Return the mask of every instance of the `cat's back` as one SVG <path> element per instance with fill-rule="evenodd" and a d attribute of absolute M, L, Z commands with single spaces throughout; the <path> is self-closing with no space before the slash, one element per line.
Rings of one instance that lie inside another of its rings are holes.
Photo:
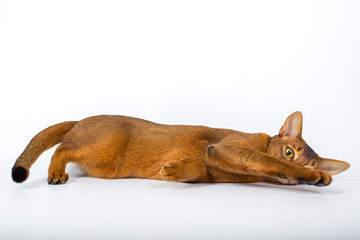
<path fill-rule="evenodd" d="M 131 135 L 144 131 L 146 129 L 160 127 L 160 125 L 149 121 L 137 118 L 118 115 L 99 115 L 86 118 L 78 122 L 67 134 L 64 138 L 65 141 L 70 141 L 74 143 L 77 141 L 80 142 L 85 142 L 104 141 L 104 138 L 109 138 L 107 139 L 116 138 L 124 138 Z"/>
<path fill-rule="evenodd" d="M 185 141 L 189 142 L 196 141 L 216 142 L 225 136 L 232 133 L 245 134 L 238 131 L 226 129 L 220 129 L 203 126 L 181 125 L 168 125 L 155 123 L 150 121 L 138 118 L 118 115 L 99 115 L 83 119 L 78 122 L 73 128 L 65 137 L 65 141 L 71 141 L 72 145 L 87 144 L 97 142 L 108 143 L 113 142 L 117 142 L 122 145 L 130 143 L 135 141 L 144 144 L 149 144 L 163 142 L 178 143 L 181 141 Z"/>

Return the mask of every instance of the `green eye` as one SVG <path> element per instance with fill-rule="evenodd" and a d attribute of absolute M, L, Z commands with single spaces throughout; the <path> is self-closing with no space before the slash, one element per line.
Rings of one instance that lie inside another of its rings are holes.
<path fill-rule="evenodd" d="M 294 152 L 290 147 L 286 147 L 285 152 L 284 152 L 287 157 L 293 159 L 294 157 Z"/>

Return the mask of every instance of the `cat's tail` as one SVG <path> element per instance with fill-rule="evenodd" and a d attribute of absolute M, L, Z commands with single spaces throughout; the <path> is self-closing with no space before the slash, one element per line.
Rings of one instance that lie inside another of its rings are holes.
<path fill-rule="evenodd" d="M 12 169 L 12 178 L 15 182 L 20 183 L 26 180 L 29 174 L 29 170 L 31 166 L 43 152 L 57 144 L 62 142 L 63 138 L 66 134 L 68 132 L 73 128 L 77 121 L 68 121 L 51 126 L 45 129 L 36 135 L 30 142 L 23 152 L 16 161 Z"/>

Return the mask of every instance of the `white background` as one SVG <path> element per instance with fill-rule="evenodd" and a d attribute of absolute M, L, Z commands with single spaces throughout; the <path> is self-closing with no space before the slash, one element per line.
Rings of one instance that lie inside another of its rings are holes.
<path fill-rule="evenodd" d="M 1 108 L 0 215 L 0 239 L 328 239 L 360 239 L 360 165 L 359 161 L 360 45 L 360 1 L 354 1 L 78 1 L 0 1 L 0 104 Z M 66 185 L 50 186 L 46 183 L 48 163 L 53 150 L 45 152 L 33 166 L 29 179 L 23 184 L 13 184 L 10 175 L 11 167 L 32 137 L 47 126 L 67 120 L 79 120 L 90 115 L 107 114 L 131 115 L 162 123 L 203 125 L 241 130 L 247 132 L 264 132 L 275 136 L 288 115 L 297 110 L 304 113 L 304 127 L 303 136 L 310 146 L 322 156 L 348 161 L 352 165 L 349 170 L 335 177 L 332 185 L 322 188 L 310 186 L 281 186 L 262 183 L 250 184 L 188 184 L 134 179 L 106 180 L 85 177 L 73 164 L 66 168 L 71 178 Z"/>

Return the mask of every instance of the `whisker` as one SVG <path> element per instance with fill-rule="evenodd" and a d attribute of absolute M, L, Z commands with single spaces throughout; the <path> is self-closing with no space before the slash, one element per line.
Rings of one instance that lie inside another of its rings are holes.
<path fill-rule="evenodd" d="M 267 148 L 269 147 L 263 143 L 263 144 L 268 151 L 269 152 L 275 157 L 277 156 L 269 149 L 271 148 Z"/>

